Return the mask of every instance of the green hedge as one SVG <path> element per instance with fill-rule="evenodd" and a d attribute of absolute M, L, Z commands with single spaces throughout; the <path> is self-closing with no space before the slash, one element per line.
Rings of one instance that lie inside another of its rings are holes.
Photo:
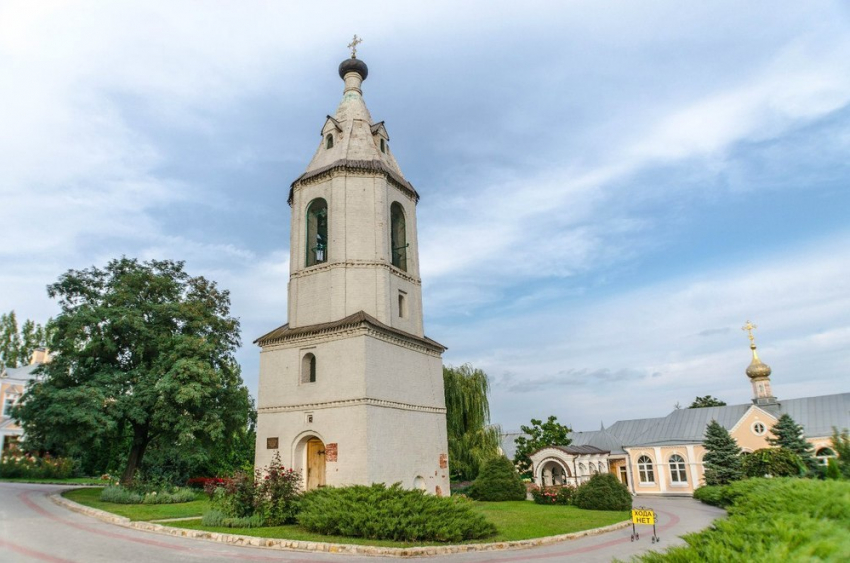
<path fill-rule="evenodd" d="M 127 489 L 121 486 L 109 486 L 104 488 L 101 494 L 100 501 L 122 504 L 173 504 L 190 502 L 196 500 L 196 493 L 190 489 L 175 488 L 171 490 L 155 491 L 144 493 L 135 492 Z"/>
<path fill-rule="evenodd" d="M 695 497 L 708 503 L 727 507 L 729 518 L 717 520 L 711 528 L 698 533 L 686 535 L 687 547 L 677 547 L 660 554 L 653 553 L 640 557 L 642 561 L 801 561 L 821 560 L 826 561 L 850 561 L 850 481 L 822 481 L 793 478 L 758 479 L 754 478 L 719 487 L 705 487 L 697 490 Z"/>
<path fill-rule="evenodd" d="M 471 501 L 463 498 L 429 496 L 418 490 L 404 490 L 399 483 L 387 488 L 383 483 L 370 486 L 353 486 L 341 488 L 321 488 L 306 493 L 301 500 L 298 522 L 310 531 L 327 535 L 332 535 L 401 541 L 429 541 L 452 542 L 489 537 L 497 532 L 495 526 L 471 508 Z"/>

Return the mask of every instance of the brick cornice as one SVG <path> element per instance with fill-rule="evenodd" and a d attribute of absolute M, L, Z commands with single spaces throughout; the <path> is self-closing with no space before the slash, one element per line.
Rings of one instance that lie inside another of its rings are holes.
<path fill-rule="evenodd" d="M 424 412 L 438 414 L 445 414 L 447 410 L 443 407 L 438 407 L 406 403 L 395 401 L 366 397 L 352 399 L 291 405 L 283 405 L 257 408 L 259 413 L 271 413 L 338 408 L 362 406 L 370 406 L 410 411 Z"/>

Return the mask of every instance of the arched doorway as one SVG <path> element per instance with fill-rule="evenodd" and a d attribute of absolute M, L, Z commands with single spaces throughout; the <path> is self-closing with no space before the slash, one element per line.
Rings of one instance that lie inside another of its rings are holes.
<path fill-rule="evenodd" d="M 540 474 L 539 483 L 543 486 L 562 486 L 567 484 L 571 474 L 567 466 L 557 460 L 549 459 L 540 464 Z"/>
<path fill-rule="evenodd" d="M 325 485 L 326 470 L 325 469 L 325 447 L 323 442 L 319 438 L 311 437 L 306 444 L 306 467 L 305 486 L 306 490 L 311 490 Z"/>

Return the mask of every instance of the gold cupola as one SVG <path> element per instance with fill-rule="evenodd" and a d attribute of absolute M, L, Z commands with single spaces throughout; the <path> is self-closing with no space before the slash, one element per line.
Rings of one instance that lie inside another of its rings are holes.
<path fill-rule="evenodd" d="M 741 330 L 748 332 L 748 337 L 750 341 L 750 348 L 752 352 L 752 359 L 750 365 L 746 368 L 746 373 L 750 380 L 753 388 L 753 403 L 759 405 L 766 405 L 775 404 L 776 400 L 772 393 L 770 382 L 771 368 L 760 360 L 752 331 L 758 327 L 748 320 Z"/>

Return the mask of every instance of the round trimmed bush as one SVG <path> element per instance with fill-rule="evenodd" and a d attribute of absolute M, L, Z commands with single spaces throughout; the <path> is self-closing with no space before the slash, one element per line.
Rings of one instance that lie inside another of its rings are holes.
<path fill-rule="evenodd" d="M 502 455 L 486 462 L 473 484 L 470 488 L 468 494 L 471 498 L 481 501 L 513 501 L 526 499 L 526 488 L 512 462 Z"/>
<path fill-rule="evenodd" d="M 784 448 L 763 448 L 755 451 L 743 457 L 742 468 L 747 477 L 763 477 L 767 475 L 774 477 L 787 477 L 800 476 L 805 473 L 806 468 L 799 456 Z"/>
<path fill-rule="evenodd" d="M 612 474 L 606 473 L 593 475 L 590 480 L 581 485 L 577 490 L 574 496 L 575 505 L 582 509 L 597 510 L 630 510 L 632 506 L 632 497 L 628 489 Z"/>

